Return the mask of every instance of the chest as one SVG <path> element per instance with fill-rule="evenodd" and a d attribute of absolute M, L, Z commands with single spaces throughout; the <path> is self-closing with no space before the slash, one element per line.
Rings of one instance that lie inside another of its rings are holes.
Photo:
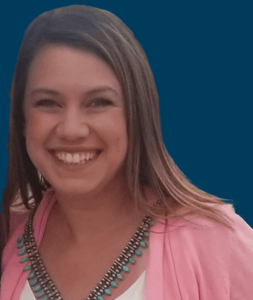
<path fill-rule="evenodd" d="M 127 234 L 114 235 L 114 238 L 109 238 L 102 240 L 102 238 L 94 239 L 85 238 L 85 243 L 81 245 L 73 245 L 64 239 L 60 233 L 57 234 L 52 230 L 46 230 L 42 241 L 39 250 L 43 263 L 48 273 L 64 300 L 82 300 L 87 298 L 88 296 L 102 280 L 122 253 L 130 239 L 131 235 Z M 142 256 L 133 255 L 134 263 L 127 263 L 126 266 L 130 269 L 126 271 L 121 270 L 116 272 L 121 278 L 110 278 L 110 276 L 106 278 L 108 283 L 114 282 L 115 288 L 110 286 L 111 296 L 109 296 L 111 300 L 115 299 L 121 295 L 131 287 L 143 273 L 146 268 L 146 261 L 148 248 L 142 248 Z M 109 297 L 103 294 L 104 300 Z"/>
<path fill-rule="evenodd" d="M 87 298 L 91 291 L 99 284 L 104 276 L 112 266 L 115 261 L 118 257 L 120 252 L 115 249 L 112 249 L 105 251 L 94 248 L 94 252 L 82 250 L 68 251 L 64 250 L 56 252 L 51 248 L 42 245 L 40 249 L 40 254 L 44 264 L 52 280 L 62 296 L 64 300 L 82 300 Z M 146 266 L 146 260 L 147 250 L 142 252 L 143 253 L 141 257 L 135 257 L 135 264 L 127 264 L 129 270 L 128 272 L 122 271 L 118 273 L 122 276 L 121 280 L 117 278 L 112 280 L 117 287 L 109 286 L 111 296 L 103 294 L 103 299 L 107 299 L 108 297 L 112 300 L 117 298 L 128 290 L 138 281 L 145 270 Z M 108 277 L 111 283 L 111 278 Z"/>

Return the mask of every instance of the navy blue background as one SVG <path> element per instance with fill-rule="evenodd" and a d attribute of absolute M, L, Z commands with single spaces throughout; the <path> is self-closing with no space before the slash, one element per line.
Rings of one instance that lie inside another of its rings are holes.
<path fill-rule="evenodd" d="M 253 94 L 253 7 L 252 1 L 215 0 L 209 1 L 164 1 L 158 0 L 153 2 L 141 1 L 62 1 L 11 1 L 2 5 L 0 22 L 1 34 L 0 58 L 1 62 L 0 72 L 1 76 L 1 142 L 0 147 L 2 164 L 0 170 L 0 191 L 5 185 L 5 177 L 8 156 L 7 151 L 9 112 L 10 102 L 8 94 L 19 49 L 25 29 L 34 18 L 45 11 L 58 7 L 74 4 L 84 4 L 105 9 L 114 13 L 128 25 L 142 45 L 147 54 L 155 79 L 159 93 L 162 131 L 166 147 L 175 162 L 191 182 L 207 192 L 223 198 L 234 200 L 235 210 L 253 228 L 252 170 L 253 164 L 252 154 L 253 150 L 252 142 L 253 124 L 252 112 Z"/>

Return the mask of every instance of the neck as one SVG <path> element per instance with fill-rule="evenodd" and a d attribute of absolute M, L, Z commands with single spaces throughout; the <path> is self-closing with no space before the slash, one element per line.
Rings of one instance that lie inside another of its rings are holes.
<path fill-rule="evenodd" d="M 112 234 L 120 234 L 127 231 L 130 235 L 139 226 L 144 215 L 136 212 L 134 204 L 127 191 L 123 186 L 119 184 L 95 195 L 76 195 L 64 193 L 64 194 L 56 191 L 55 194 L 57 201 L 52 213 L 56 220 L 55 224 L 59 224 L 61 232 L 65 235 L 65 238 L 73 244 L 80 245 L 84 244 L 88 240 L 100 239 L 102 237 L 104 238 Z"/>

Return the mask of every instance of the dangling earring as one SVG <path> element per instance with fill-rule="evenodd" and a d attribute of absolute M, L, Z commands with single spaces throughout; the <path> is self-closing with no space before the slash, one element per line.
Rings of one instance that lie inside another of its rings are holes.
<path fill-rule="evenodd" d="M 46 180 L 44 178 L 40 172 L 41 171 L 36 171 L 38 172 L 39 182 L 44 188 L 47 188 Z"/>

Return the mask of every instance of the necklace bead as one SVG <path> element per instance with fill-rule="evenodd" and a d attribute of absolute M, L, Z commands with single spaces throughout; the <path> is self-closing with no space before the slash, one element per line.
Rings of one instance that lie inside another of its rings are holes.
<path fill-rule="evenodd" d="M 136 251 L 135 249 L 135 253 L 137 256 L 141 256 L 142 254 L 142 252 L 141 251 L 137 249 Z"/>
<path fill-rule="evenodd" d="M 28 259 L 28 257 L 22 257 L 20 260 L 21 263 L 23 263 L 27 261 Z"/>
<path fill-rule="evenodd" d="M 124 279 L 123 274 L 122 276 L 119 272 L 117 275 L 117 277 L 118 279 L 123 280 Z"/>
<path fill-rule="evenodd" d="M 130 256 L 129 261 L 131 264 L 135 264 L 135 259 L 131 257 Z"/>
<path fill-rule="evenodd" d="M 29 285 L 33 286 L 37 284 L 39 282 L 37 281 L 39 280 L 35 279 L 29 283 L 31 284 Z"/>
<path fill-rule="evenodd" d="M 28 275 L 28 279 L 30 279 L 34 278 L 35 274 L 36 273 L 32 272 Z"/>
<path fill-rule="evenodd" d="M 23 241 L 23 236 L 21 236 L 17 238 L 17 242 L 19 243 Z"/>
<path fill-rule="evenodd" d="M 125 272 L 129 272 L 129 268 L 128 267 L 124 265 L 122 268 Z"/>
<path fill-rule="evenodd" d="M 17 243 L 16 248 L 21 249 L 24 245 L 24 244 L 22 240 L 21 242 Z"/>
<path fill-rule="evenodd" d="M 46 292 L 42 291 L 38 293 L 37 296 L 39 298 L 43 297 L 45 294 L 45 293 Z"/>
<path fill-rule="evenodd" d="M 26 250 L 24 249 L 22 249 L 18 251 L 18 255 L 21 256 L 25 254 L 26 252 Z"/>
<path fill-rule="evenodd" d="M 34 292 L 38 292 L 41 288 L 41 286 L 40 285 L 36 286 L 33 290 Z"/>
<path fill-rule="evenodd" d="M 104 289 L 105 294 L 107 295 L 111 295 L 111 293 L 110 289 Z"/>
<path fill-rule="evenodd" d="M 26 265 L 23 269 L 24 271 L 28 271 L 31 270 L 31 266 L 30 265 Z"/>
<path fill-rule="evenodd" d="M 118 286 L 118 285 L 115 281 L 111 281 L 110 283 L 112 287 L 117 288 Z"/>
<path fill-rule="evenodd" d="M 145 237 L 149 237 L 149 232 L 147 231 L 144 232 Z"/>
<path fill-rule="evenodd" d="M 144 248 L 148 247 L 147 246 L 147 245 L 144 241 L 140 241 L 139 243 L 141 247 L 142 246 Z"/>

